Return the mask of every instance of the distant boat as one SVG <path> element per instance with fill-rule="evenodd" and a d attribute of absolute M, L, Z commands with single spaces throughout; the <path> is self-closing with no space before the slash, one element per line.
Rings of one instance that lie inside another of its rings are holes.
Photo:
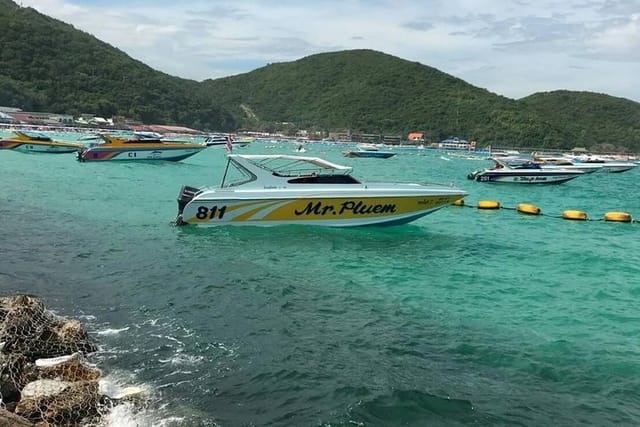
<path fill-rule="evenodd" d="M 599 165 L 602 171 L 606 172 L 615 173 L 619 173 L 624 172 L 636 167 L 638 165 L 633 162 L 616 161 L 615 159 L 605 157 L 591 156 L 577 156 L 573 158 L 576 162 L 576 164 L 582 164 Z"/>
<path fill-rule="evenodd" d="M 494 164 L 492 168 L 477 170 L 467 175 L 468 179 L 474 180 L 479 182 L 496 183 L 537 184 L 558 184 L 568 181 L 584 174 L 584 172 L 579 170 L 559 169 L 544 169 L 532 161 L 527 159 L 519 159 L 515 158 L 507 159 L 493 158 Z"/>
<path fill-rule="evenodd" d="M 346 150 L 341 153 L 346 157 L 351 157 L 374 158 L 388 158 L 394 156 L 396 153 L 389 151 L 384 151 L 380 150 L 375 144 L 361 143 L 356 146 L 356 150 Z"/>
<path fill-rule="evenodd" d="M 0 140 L 0 149 L 5 149 L 28 153 L 70 153 L 75 152 L 83 146 L 78 143 L 55 141 L 47 135 L 42 133 L 31 131 L 22 131 L 14 130 L 15 137 L 2 137 Z"/>
<path fill-rule="evenodd" d="M 448 150 L 461 150 L 474 151 L 476 146 L 476 142 L 474 141 L 469 142 L 469 141 L 456 137 L 452 137 L 441 141 L 438 144 L 438 148 Z"/>
<path fill-rule="evenodd" d="M 232 145 L 233 143 L 233 139 L 232 139 L 230 135 L 216 134 L 214 135 L 210 135 L 205 137 L 204 140 L 204 144 L 208 147 L 225 147 L 229 138 L 231 138 L 232 140 Z"/>
<path fill-rule="evenodd" d="M 123 138 L 114 137 L 108 134 L 100 134 L 102 142 L 94 144 L 78 149 L 77 158 L 80 161 L 143 161 L 156 160 L 179 161 L 198 153 L 206 148 L 206 144 L 200 144 L 173 142 L 169 142 L 145 136 L 142 137 L 134 135 L 133 137 Z"/>

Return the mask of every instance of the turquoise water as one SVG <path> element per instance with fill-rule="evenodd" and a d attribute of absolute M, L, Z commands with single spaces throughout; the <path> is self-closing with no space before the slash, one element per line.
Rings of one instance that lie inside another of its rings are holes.
<path fill-rule="evenodd" d="M 465 179 L 470 171 L 488 165 L 486 161 L 451 159 L 436 151 L 406 152 L 386 160 L 344 158 L 337 147 L 307 144 L 307 153 L 353 167 L 355 177 L 371 180 L 427 181 L 453 184 L 468 191 L 467 204 L 496 199 L 509 208 L 521 203 L 537 204 L 545 215 L 531 218 L 511 210 L 483 211 L 468 207 L 448 207 L 408 225 L 388 228 L 330 229 L 300 226 L 195 229 L 172 227 L 180 185 L 218 184 L 224 163 L 224 150 L 211 148 L 179 163 L 78 163 L 72 155 L 23 154 L 0 150 L 0 215 L 0 292 L 35 294 L 58 313 L 80 317 L 102 347 L 93 360 L 116 382 L 147 386 L 152 400 L 147 410 L 124 415 L 143 425 L 334 425 L 585 425 L 636 424 L 640 423 L 640 348 L 638 341 L 640 286 L 640 223 L 574 222 L 555 218 L 565 209 L 580 209 L 596 220 L 609 211 L 624 211 L 640 218 L 640 200 L 637 196 L 638 168 L 621 174 L 594 173 L 557 186 L 524 187 L 478 183 Z M 293 153 L 295 145 L 257 143 L 239 153 Z"/>

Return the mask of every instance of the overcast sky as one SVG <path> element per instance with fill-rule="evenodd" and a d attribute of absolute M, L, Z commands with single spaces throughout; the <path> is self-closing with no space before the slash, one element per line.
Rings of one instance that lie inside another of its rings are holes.
<path fill-rule="evenodd" d="M 365 48 L 379 51 L 430 66 L 498 94 L 517 99 L 536 92 L 563 89 L 593 91 L 640 101 L 640 0 L 329 0 L 325 1 L 265 0 L 14 0 L 23 6 L 29 6 L 91 34 L 156 69 L 172 75 L 200 81 L 248 72 L 270 63 L 293 61 L 316 53 Z"/>

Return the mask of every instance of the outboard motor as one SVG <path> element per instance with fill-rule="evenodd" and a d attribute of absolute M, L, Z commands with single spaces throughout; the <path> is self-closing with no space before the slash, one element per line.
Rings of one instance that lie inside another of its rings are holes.
<path fill-rule="evenodd" d="M 201 190 L 197 188 L 184 185 L 181 189 L 177 200 L 178 204 L 178 214 L 176 218 L 175 225 L 183 225 L 182 216 L 183 211 L 185 207 Z"/>
<path fill-rule="evenodd" d="M 76 155 L 76 159 L 79 161 L 84 161 L 84 154 L 87 150 L 87 148 L 85 147 L 79 147 L 77 150 Z"/>

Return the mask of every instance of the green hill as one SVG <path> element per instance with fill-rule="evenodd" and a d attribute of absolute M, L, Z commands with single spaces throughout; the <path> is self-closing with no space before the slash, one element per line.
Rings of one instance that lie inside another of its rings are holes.
<path fill-rule="evenodd" d="M 238 125 L 228 111 L 211 102 L 202 95 L 197 82 L 178 78 L 156 71 L 144 64 L 131 58 L 121 51 L 69 25 L 43 15 L 31 8 L 22 8 L 8 0 L 3 0 L 0 4 L 0 87 L 0 105 L 17 106 L 26 111 L 48 111 L 73 114 L 92 113 L 107 117 L 122 115 L 151 123 L 181 124 L 201 128 L 235 129 Z"/>
<path fill-rule="evenodd" d="M 293 62 L 272 64 L 246 74 L 202 82 L 210 96 L 236 108 L 235 114 L 251 113 L 245 120 L 254 119 L 254 126 L 290 122 L 301 128 L 313 129 L 349 130 L 361 133 L 381 133 L 406 135 L 409 131 L 423 131 L 431 140 L 457 135 L 501 145 L 519 145 L 552 146 L 565 140 L 567 136 L 563 127 L 555 125 L 536 112 L 524 108 L 519 102 L 497 95 L 427 66 L 371 50 L 352 50 L 310 56 Z"/>
<path fill-rule="evenodd" d="M 568 146 L 586 146 L 593 150 L 604 151 L 622 151 L 626 149 L 632 149 L 636 152 L 640 151 L 640 104 L 627 99 L 614 97 L 607 95 L 588 92 L 555 91 L 544 93 L 538 93 L 522 99 L 518 102 L 529 111 L 534 111 L 543 116 L 555 126 L 565 128 L 571 140 L 566 141 Z"/>
<path fill-rule="evenodd" d="M 510 99 L 474 86 L 434 68 L 371 50 L 352 50 L 314 55 L 292 62 L 271 64 L 244 74 L 201 82 L 178 78 L 156 71 L 119 50 L 69 25 L 45 16 L 30 8 L 21 8 L 9 0 L 0 0 L 0 44 L 0 105 L 16 106 L 28 111 L 49 111 L 68 114 L 93 113 L 103 116 L 122 115 L 149 123 L 177 124 L 208 130 L 234 131 L 243 128 L 258 130 L 306 129 L 310 131 L 368 133 L 405 136 L 412 131 L 423 131 L 431 141 L 456 136 L 478 140 L 481 146 L 560 148 L 585 147 L 595 149 L 640 151 L 640 103 L 596 93 L 563 91 L 535 94 L 520 100 Z"/>

